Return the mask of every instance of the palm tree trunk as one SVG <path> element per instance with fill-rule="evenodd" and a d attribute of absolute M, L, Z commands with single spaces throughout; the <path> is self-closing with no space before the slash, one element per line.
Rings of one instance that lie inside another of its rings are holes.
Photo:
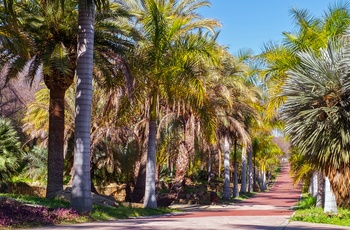
<path fill-rule="evenodd" d="M 240 192 L 243 193 L 244 193 L 248 190 L 246 190 L 247 184 L 246 185 L 247 177 L 246 179 L 247 171 L 247 162 L 246 158 L 247 152 L 247 146 L 244 146 L 242 149 L 242 167 L 241 184 L 241 188 Z"/>
<path fill-rule="evenodd" d="M 223 195 L 223 199 L 228 200 L 231 198 L 230 178 L 230 148 L 229 144 L 228 137 L 229 136 L 225 135 L 224 140 L 224 182 Z"/>
<path fill-rule="evenodd" d="M 266 189 L 266 178 L 265 163 L 262 163 L 261 168 L 257 171 L 259 171 L 258 179 L 260 190 L 261 191 L 265 191 Z"/>
<path fill-rule="evenodd" d="M 314 172 L 313 173 L 311 179 L 310 185 L 311 189 L 311 193 L 310 193 L 313 197 L 317 197 L 318 185 L 318 172 L 316 171 Z"/>
<path fill-rule="evenodd" d="M 92 95 L 92 81 L 93 59 L 94 31 L 94 5 L 91 1 L 90 5 L 86 0 L 79 0 L 79 11 L 78 22 L 79 28 L 78 37 L 77 74 L 76 107 L 75 130 L 74 163 L 74 167 L 71 200 L 71 205 L 73 209 L 79 212 L 92 211 L 91 183 L 90 166 L 90 129 L 91 117 Z"/>
<path fill-rule="evenodd" d="M 336 200 L 336 198 L 332 190 L 331 189 L 330 182 L 328 177 L 326 177 L 325 180 L 325 186 L 324 193 L 325 191 L 324 198 L 324 212 L 327 213 L 337 214 L 338 212 Z"/>
<path fill-rule="evenodd" d="M 189 167 L 189 155 L 186 146 L 186 140 L 182 141 L 179 147 L 179 152 L 176 161 L 176 167 L 175 165 L 176 170 L 174 182 L 174 188 L 179 188 L 181 185 L 184 179 L 186 174 Z"/>
<path fill-rule="evenodd" d="M 262 171 L 263 185 L 265 191 L 267 188 L 266 172 L 266 171 L 265 167 L 266 168 L 265 166 L 264 169 Z"/>
<path fill-rule="evenodd" d="M 184 123 L 184 138 L 179 147 L 179 152 L 176 161 L 176 173 L 174 181 L 174 185 L 176 189 L 179 187 L 183 181 L 190 167 L 190 160 L 192 155 L 193 157 L 194 147 L 194 130 L 193 117 L 191 114 L 190 118 L 185 120 Z"/>
<path fill-rule="evenodd" d="M 222 162 L 222 154 L 220 146 L 219 145 L 217 149 L 218 151 L 218 178 L 221 178 L 221 174 Z M 224 167 L 225 169 L 225 166 Z"/>
<path fill-rule="evenodd" d="M 238 171 L 237 154 L 237 138 L 235 138 L 234 145 L 234 164 L 233 162 L 234 168 L 234 182 L 233 193 L 233 197 L 239 197 L 238 180 Z"/>
<path fill-rule="evenodd" d="M 144 206 L 146 208 L 157 208 L 157 202 L 155 194 L 155 188 L 156 154 L 156 140 L 157 126 L 156 122 L 157 114 L 157 93 L 153 91 L 152 103 L 150 111 L 149 133 L 148 148 L 146 168 L 146 183 L 145 187 Z"/>
<path fill-rule="evenodd" d="M 251 155 L 253 155 L 253 151 L 251 142 L 249 142 L 248 147 L 248 177 L 248 191 L 249 193 L 253 191 L 253 167 L 252 160 L 253 156 Z"/>
<path fill-rule="evenodd" d="M 253 191 L 257 190 L 256 174 L 256 154 L 254 150 L 255 149 L 251 149 L 253 150 L 253 158 L 254 162 L 253 173 Z"/>
<path fill-rule="evenodd" d="M 63 189 L 63 182 L 64 160 L 64 103 L 65 89 L 58 87 L 51 87 L 50 90 L 49 120 L 49 127 L 48 150 L 48 159 L 47 166 L 48 170 L 47 187 L 46 198 L 54 198 L 57 192 Z"/>
<path fill-rule="evenodd" d="M 213 149 L 212 145 L 210 145 L 208 156 L 208 182 L 210 182 L 213 176 L 212 171 L 212 158 L 214 150 Z"/>
<path fill-rule="evenodd" d="M 325 182 L 323 174 L 321 171 L 318 171 L 317 180 L 317 190 L 316 203 L 316 207 L 324 207 L 324 194 Z"/>
<path fill-rule="evenodd" d="M 143 197 L 144 197 L 145 191 L 146 172 L 147 154 L 148 153 L 144 152 L 141 157 L 141 159 L 136 182 L 132 195 L 132 202 L 141 202 Z"/>

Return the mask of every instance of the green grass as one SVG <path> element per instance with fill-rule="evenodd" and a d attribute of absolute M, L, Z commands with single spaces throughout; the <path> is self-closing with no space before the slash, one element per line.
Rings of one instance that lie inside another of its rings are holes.
<path fill-rule="evenodd" d="M 40 197 L 34 196 L 23 195 L 9 194 L 1 194 L 0 192 L 0 197 L 8 197 L 16 200 L 20 202 L 25 204 L 29 204 L 43 206 L 50 208 L 69 208 L 69 202 L 64 201 L 59 199 L 48 199 Z"/>
<path fill-rule="evenodd" d="M 173 209 L 167 208 L 148 209 L 146 208 L 133 208 L 129 207 L 121 206 L 117 208 L 111 207 L 95 206 L 94 205 L 93 210 L 90 214 L 90 215 L 94 220 L 101 221 L 109 220 L 122 219 L 138 217 L 143 216 L 149 216 L 166 214 L 174 211 Z"/>
<path fill-rule="evenodd" d="M 336 225 L 343 226 L 350 226 L 350 210 L 348 209 L 342 208 L 338 208 L 338 214 L 336 214 L 324 213 L 323 208 L 319 207 L 315 207 L 316 201 L 316 199 L 312 197 L 306 196 L 305 195 L 299 203 L 298 203 L 296 212 L 295 213 L 291 219 L 293 221 L 299 221 L 315 223 L 319 223 Z"/>
<path fill-rule="evenodd" d="M 250 192 L 252 193 L 245 192 L 247 193 L 239 193 L 239 197 L 234 198 L 235 203 L 236 202 L 245 200 L 250 198 L 251 197 L 252 197 L 256 194 L 258 193 L 254 192 Z"/>
<path fill-rule="evenodd" d="M 239 193 L 239 197 L 232 198 L 232 199 L 228 201 L 221 199 L 220 198 L 218 204 L 234 204 L 250 198 L 251 197 L 252 197 L 258 193 L 254 192 L 250 192 L 252 193 L 245 192 L 247 193 Z M 210 201 L 208 201 L 208 204 L 210 204 Z"/>

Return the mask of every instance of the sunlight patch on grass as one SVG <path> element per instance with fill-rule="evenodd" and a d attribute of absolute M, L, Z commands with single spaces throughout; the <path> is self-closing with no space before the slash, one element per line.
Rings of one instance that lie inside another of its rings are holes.
<path fill-rule="evenodd" d="M 300 221 L 314 223 L 330 224 L 335 225 L 346 226 L 350 226 L 350 210 L 348 209 L 342 208 L 338 208 L 338 214 L 336 214 L 324 213 L 323 208 L 319 207 L 315 207 L 316 202 L 316 198 L 312 197 L 309 196 L 304 194 L 302 199 L 297 205 L 297 209 L 295 213 L 291 219 L 293 221 Z"/>

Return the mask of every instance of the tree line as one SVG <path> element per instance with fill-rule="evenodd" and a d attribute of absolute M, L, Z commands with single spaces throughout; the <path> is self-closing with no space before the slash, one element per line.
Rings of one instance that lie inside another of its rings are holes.
<path fill-rule="evenodd" d="M 174 189 L 180 189 L 184 179 L 201 171 L 219 176 L 223 173 L 223 199 L 238 195 L 238 176 L 241 182 L 241 192 L 251 192 L 257 187 L 266 188 L 266 172 L 274 169 L 282 152 L 272 140 L 272 129 L 284 127 L 292 145 L 292 155 L 301 154 L 302 165 L 311 164 L 310 171 L 300 176 L 295 162 L 291 161 L 295 175 L 307 182 L 312 169 L 318 169 L 329 177 L 333 188 L 346 186 L 348 157 L 347 146 L 347 99 L 346 86 L 348 45 L 345 39 L 349 20 L 348 6 L 340 4 L 333 5 L 322 19 L 315 18 L 306 10 L 291 10 L 297 27 L 297 32 L 285 33 L 283 44 L 267 43 L 259 56 L 244 50 L 235 56 L 216 41 L 221 25 L 217 20 L 200 17 L 197 11 L 200 7 L 210 6 L 210 2 L 205 0 L 160 1 L 156 0 L 139 1 L 135 0 L 104 2 L 96 5 L 83 1 L 68 0 L 63 3 L 30 0 L 1 3 L 1 52 L 2 77 L 8 81 L 22 75 L 32 81 L 37 77 L 43 79 L 45 87 L 37 92 L 35 100 L 27 106 L 19 122 L 27 136 L 25 159 L 27 169 L 44 174 L 36 167 L 27 167 L 35 160 L 42 159 L 42 165 L 47 165 L 47 197 L 52 199 L 68 180 L 73 185 L 72 208 L 82 211 L 91 209 L 91 185 L 134 181 L 133 201 L 143 201 L 145 207 L 157 208 L 156 182 L 166 177 L 171 177 Z M 2 151 L 1 159 L 9 161 L 3 171 L 12 174 L 22 168 L 19 160 L 6 157 L 9 151 Z M 346 201 L 347 192 L 342 189 L 335 195 Z M 14 137 L 13 142 L 18 152 L 23 152 Z M 235 187 L 229 188 L 232 180 Z"/>

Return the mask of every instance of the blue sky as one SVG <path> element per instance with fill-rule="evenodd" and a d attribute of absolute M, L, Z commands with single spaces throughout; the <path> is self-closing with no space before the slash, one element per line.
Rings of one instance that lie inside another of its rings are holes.
<path fill-rule="evenodd" d="M 199 12 L 204 17 L 218 19 L 223 25 L 218 40 L 219 43 L 230 48 L 231 53 L 235 54 L 240 48 L 251 48 L 255 54 L 260 53 L 263 44 L 272 41 L 279 43 L 282 41 L 282 32 L 294 32 L 294 23 L 290 13 L 290 8 L 304 9 L 308 9 L 311 13 L 317 17 L 322 17 L 324 11 L 327 11 L 328 6 L 340 1 L 330 0 L 210 0 L 212 4 L 210 8 L 206 7 L 202 8 Z"/>

